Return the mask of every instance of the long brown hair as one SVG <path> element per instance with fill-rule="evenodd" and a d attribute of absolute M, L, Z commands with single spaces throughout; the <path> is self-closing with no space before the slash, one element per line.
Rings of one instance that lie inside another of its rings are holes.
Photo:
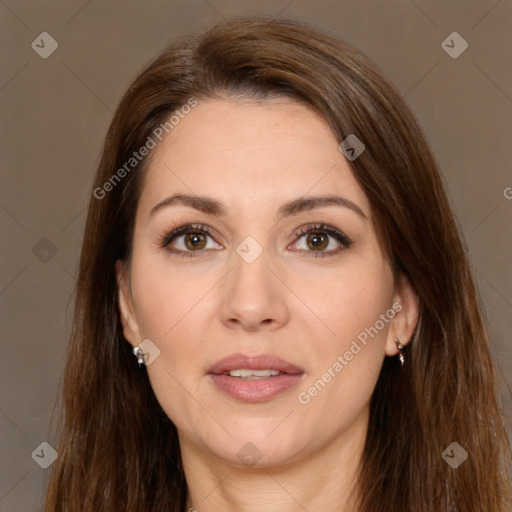
<path fill-rule="evenodd" d="M 366 443 L 360 466 L 358 492 L 359 512 L 442 512 L 453 511 L 504 512 L 511 503 L 510 488 L 511 451 L 498 400 L 497 383 L 484 322 L 465 247 L 458 230 L 434 157 L 418 123 L 400 94 L 362 53 L 332 34 L 305 23 L 261 17 L 235 18 L 198 34 L 180 38 L 144 68 L 123 96 L 107 133 L 90 200 L 77 281 L 74 318 L 62 386 L 62 411 L 58 425 L 58 459 L 54 464 L 47 492 L 47 512 L 70 511 L 185 511 L 187 492 L 176 429 L 155 398 L 144 366 L 139 369 L 128 342 L 124 339 L 118 313 L 115 261 L 130 258 L 135 214 L 143 176 L 149 161 L 146 156 L 132 169 L 125 164 L 172 114 L 189 101 L 225 97 L 261 100 L 278 94 L 309 104 L 326 119 L 340 142 L 352 133 L 365 144 L 366 149 L 351 165 L 355 177 L 369 199 L 381 243 L 395 270 L 409 279 L 421 302 L 420 321 L 406 351 L 407 363 L 402 369 L 393 358 L 386 358 L 371 400 L 371 411 Z M 441 454 L 456 441 L 469 456 L 457 469 L 451 468 Z M 121 180 L 112 178 L 125 165 Z"/>

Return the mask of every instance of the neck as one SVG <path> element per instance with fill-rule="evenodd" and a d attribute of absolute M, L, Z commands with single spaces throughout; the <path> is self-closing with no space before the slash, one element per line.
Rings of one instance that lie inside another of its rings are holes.
<path fill-rule="evenodd" d="M 215 511 L 260 512 L 264 510 L 279 510 L 283 512 L 295 512 L 305 510 L 309 512 L 325 512 L 325 510 L 335 510 L 341 512 L 356 512 L 352 492 L 357 481 L 357 471 L 362 455 L 366 435 L 368 418 L 367 414 L 363 414 L 349 431 L 344 432 L 310 455 L 300 458 L 295 456 L 292 463 L 262 466 L 244 467 L 214 455 L 200 448 L 184 436 L 180 436 L 180 444 L 189 497 L 186 512 L 211 512 Z"/>

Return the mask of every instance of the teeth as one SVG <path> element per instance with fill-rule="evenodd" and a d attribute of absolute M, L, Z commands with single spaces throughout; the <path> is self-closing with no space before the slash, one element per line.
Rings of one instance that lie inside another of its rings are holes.
<path fill-rule="evenodd" d="M 228 371 L 228 375 L 234 377 L 238 377 L 244 379 L 250 380 L 261 379 L 276 376 L 282 373 L 278 370 L 274 370 L 270 369 L 266 370 L 241 369 L 239 369 Z"/>

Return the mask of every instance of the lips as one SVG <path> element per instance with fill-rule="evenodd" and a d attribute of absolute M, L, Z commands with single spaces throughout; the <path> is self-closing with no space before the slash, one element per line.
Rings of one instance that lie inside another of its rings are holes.
<path fill-rule="evenodd" d="M 303 369 L 284 360 L 273 355 L 268 354 L 258 355 L 254 355 L 234 354 L 223 359 L 214 364 L 207 372 L 208 374 L 219 375 L 228 374 L 230 371 L 243 369 L 254 370 L 276 370 L 282 373 L 290 375 L 296 375 L 304 373 Z"/>
<path fill-rule="evenodd" d="M 259 355 L 251 356 L 240 354 L 235 354 L 217 362 L 209 369 L 207 373 L 216 389 L 233 399 L 244 402 L 253 403 L 264 402 L 295 387 L 305 375 L 303 369 L 273 355 Z"/>

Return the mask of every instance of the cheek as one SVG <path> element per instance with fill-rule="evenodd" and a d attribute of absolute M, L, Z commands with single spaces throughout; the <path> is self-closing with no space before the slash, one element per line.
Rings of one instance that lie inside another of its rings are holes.
<path fill-rule="evenodd" d="M 375 325 L 376 321 L 390 308 L 393 294 L 393 278 L 390 268 L 380 260 L 369 261 L 360 259 L 353 262 L 335 273 L 323 276 L 316 276 L 316 285 L 303 284 L 302 288 L 297 288 L 297 295 L 303 297 L 305 303 L 309 305 L 323 325 L 319 324 L 322 328 L 321 337 L 326 340 L 327 349 L 342 349 L 360 334 Z M 383 326 L 379 324 L 379 330 L 385 335 L 388 323 Z"/>
<path fill-rule="evenodd" d="M 133 263 L 132 286 L 137 319 L 142 337 L 152 340 L 161 352 L 158 359 L 146 368 L 156 398 L 168 416 L 180 430 L 193 431 L 206 421 L 204 411 L 192 397 L 201 396 L 196 377 L 202 362 L 199 356 L 206 341 L 200 328 L 206 291 L 213 285 L 212 279 L 207 277 L 189 279 L 175 272 L 170 273 L 171 265 L 157 265 L 153 262 L 145 264 L 142 258 L 137 262 Z"/>
<path fill-rule="evenodd" d="M 137 319 L 142 336 L 162 341 L 175 338 L 180 332 L 180 337 L 197 313 L 197 308 L 205 298 L 204 296 L 214 283 L 213 277 L 187 275 L 186 279 L 179 271 L 179 266 L 160 262 L 160 257 L 157 262 L 140 258 L 139 262 L 133 264 L 132 286 Z"/>
<path fill-rule="evenodd" d="M 299 402 L 321 415 L 326 414 L 337 424 L 353 417 L 369 400 L 377 380 L 385 354 L 385 347 L 389 326 L 395 312 L 391 308 L 393 293 L 393 276 L 390 268 L 379 260 L 375 259 L 372 264 L 360 262 L 344 269 L 338 273 L 335 279 L 330 280 L 327 291 L 318 286 L 306 298 L 327 328 L 322 328 L 322 335 L 317 337 L 317 341 L 314 346 L 306 347 L 312 371 L 310 376 L 300 389 L 302 393 Z M 311 336 L 311 330 L 306 323 L 302 326 Z M 333 404 L 343 404 L 343 407 L 332 409 Z"/>

